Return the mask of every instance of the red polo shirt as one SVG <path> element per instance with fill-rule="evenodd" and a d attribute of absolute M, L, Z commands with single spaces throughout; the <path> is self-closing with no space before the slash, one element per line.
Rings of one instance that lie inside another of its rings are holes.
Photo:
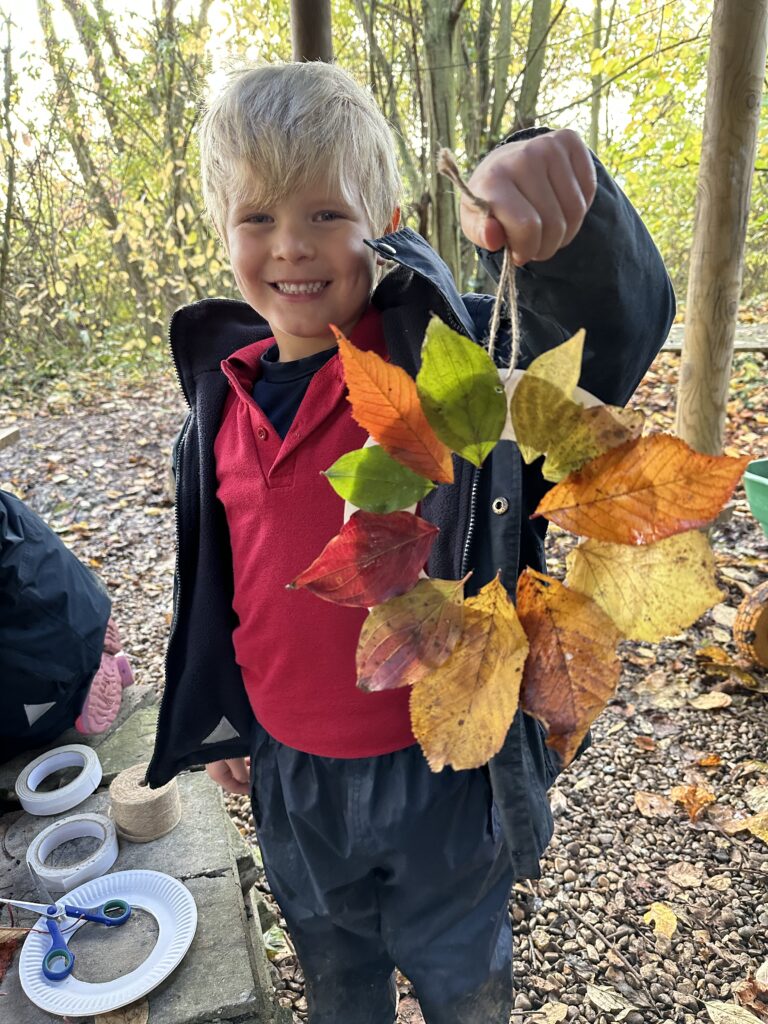
<path fill-rule="evenodd" d="M 407 688 L 372 695 L 356 689 L 355 651 L 366 611 L 327 602 L 302 590 L 288 591 L 285 586 L 306 568 L 343 525 L 344 502 L 321 474 L 343 454 L 362 446 L 368 435 L 352 418 L 338 353 L 315 373 L 288 433 L 282 441 L 252 396 L 261 354 L 275 342 L 271 338 L 240 349 L 221 365 L 231 385 L 215 444 L 218 496 L 226 510 L 234 567 L 234 606 L 239 622 L 232 639 L 254 715 L 274 738 L 296 749 L 324 756 L 349 758 L 378 755 L 400 749 L 415 743 L 410 725 Z M 371 307 L 352 333 L 351 340 L 360 348 L 386 353 L 378 312 Z"/>

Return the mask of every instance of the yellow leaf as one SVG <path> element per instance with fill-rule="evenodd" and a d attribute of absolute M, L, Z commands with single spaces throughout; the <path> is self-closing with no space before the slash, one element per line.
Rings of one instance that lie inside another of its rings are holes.
<path fill-rule="evenodd" d="M 64 281 L 59 279 L 55 283 L 54 288 L 55 292 L 59 297 L 63 297 L 66 293 L 67 289 L 66 285 Z"/>
<path fill-rule="evenodd" d="M 764 811 L 747 818 L 742 821 L 742 828 L 746 829 L 768 845 L 768 811 Z"/>
<path fill-rule="evenodd" d="M 557 482 L 570 473 L 578 469 L 586 462 L 621 444 L 639 438 L 642 433 L 644 417 L 640 411 L 602 405 L 587 408 L 572 402 L 558 409 L 559 424 L 547 450 L 547 455 L 541 472 L 547 481 Z"/>
<path fill-rule="evenodd" d="M 510 412 L 515 435 L 524 461 L 530 462 L 548 450 L 556 431 L 560 429 L 562 417 L 575 405 L 571 399 L 578 382 L 581 369 L 585 332 L 581 330 L 569 340 L 537 357 L 523 374 L 512 395 Z"/>
<path fill-rule="evenodd" d="M 621 632 L 630 639 L 654 642 L 666 636 L 674 635 L 690 625 L 711 606 L 721 600 L 722 595 L 714 583 L 714 558 L 706 537 L 698 531 L 688 531 L 648 545 L 635 546 L 588 539 L 567 556 L 567 585 L 593 599 L 613 621 Z"/>
<path fill-rule="evenodd" d="M 413 685 L 410 704 L 412 727 L 432 770 L 439 771 L 447 764 L 458 770 L 478 767 L 486 763 L 501 747 L 518 706 L 519 689 L 528 648 L 528 644 L 511 600 L 497 577 L 465 602 L 465 622 L 462 637 L 448 660 L 437 670 Z"/>
<path fill-rule="evenodd" d="M 678 919 L 672 909 L 667 905 L 663 903 L 655 902 L 644 916 L 643 919 L 647 924 L 653 924 L 655 934 L 664 936 L 671 938 L 677 928 Z"/>

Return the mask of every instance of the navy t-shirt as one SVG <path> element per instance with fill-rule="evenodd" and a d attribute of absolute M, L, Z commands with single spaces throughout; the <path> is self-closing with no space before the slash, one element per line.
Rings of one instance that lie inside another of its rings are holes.
<path fill-rule="evenodd" d="M 339 351 L 336 345 L 331 348 L 300 359 L 280 363 L 278 345 L 274 344 L 261 355 L 261 374 L 255 381 L 252 394 L 255 401 L 270 421 L 280 437 L 284 439 L 293 421 L 314 374 Z"/>

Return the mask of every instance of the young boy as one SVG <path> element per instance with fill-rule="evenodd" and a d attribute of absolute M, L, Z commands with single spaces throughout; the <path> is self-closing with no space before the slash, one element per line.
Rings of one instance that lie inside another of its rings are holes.
<path fill-rule="evenodd" d="M 320 474 L 343 453 L 362 446 L 366 435 L 351 416 L 330 324 L 415 375 L 425 327 L 433 313 L 482 344 L 493 305 L 490 296 L 460 296 L 445 264 L 415 231 L 398 229 L 400 185 L 390 130 L 368 95 L 337 67 L 310 63 L 252 68 L 236 74 L 207 110 L 200 132 L 203 192 L 245 302 L 209 299 L 177 311 L 170 326 L 178 376 L 191 410 L 178 447 L 178 561 L 176 606 L 156 748 L 147 779 L 156 787 L 187 766 L 206 762 L 209 774 L 231 793 L 250 793 L 267 876 L 287 922 L 305 974 L 311 1024 L 392 1024 L 396 1016 L 395 964 L 413 981 L 427 1024 L 507 1024 L 512 1003 L 511 932 L 507 907 L 511 883 L 517 877 L 534 877 L 553 827 L 545 792 L 559 770 L 536 721 L 518 713 L 502 749 L 484 770 L 431 773 L 410 730 L 407 689 L 367 695 L 355 689 L 355 648 L 365 613 L 284 588 L 341 528 L 344 504 Z M 588 339 L 581 385 L 605 401 L 625 403 L 666 336 L 675 303 L 659 254 L 629 203 L 574 132 L 535 129 L 518 134 L 483 160 L 468 183 L 494 210 L 487 218 L 462 202 L 462 228 L 497 277 L 502 247 L 511 249 L 517 269 L 522 340 L 521 366 L 585 326 Z M 524 467 L 515 444 L 501 441 L 481 471 L 455 458 L 455 484 L 436 488 L 420 512 L 441 528 L 428 567 L 430 576 L 458 578 L 471 568 L 474 592 L 500 571 L 511 593 L 521 566 L 542 568 L 544 523 L 527 519 L 546 486 L 536 465 Z M 384 261 L 395 265 L 376 285 Z"/>

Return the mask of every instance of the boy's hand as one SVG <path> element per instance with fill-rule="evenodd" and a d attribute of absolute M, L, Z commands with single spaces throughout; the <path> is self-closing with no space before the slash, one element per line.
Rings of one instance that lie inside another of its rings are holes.
<path fill-rule="evenodd" d="M 241 795 L 250 795 L 250 758 L 235 758 L 210 763 L 206 765 L 206 771 L 212 779 L 228 792 Z"/>
<path fill-rule="evenodd" d="M 468 181 L 469 190 L 490 204 L 494 216 L 488 216 L 477 210 L 465 196 L 461 196 L 460 209 L 461 227 L 470 241 L 494 253 L 506 245 L 515 264 L 520 266 L 531 260 L 547 260 L 574 239 L 597 192 L 595 168 L 587 146 L 574 131 L 563 129 L 501 146 L 485 156 Z"/>

